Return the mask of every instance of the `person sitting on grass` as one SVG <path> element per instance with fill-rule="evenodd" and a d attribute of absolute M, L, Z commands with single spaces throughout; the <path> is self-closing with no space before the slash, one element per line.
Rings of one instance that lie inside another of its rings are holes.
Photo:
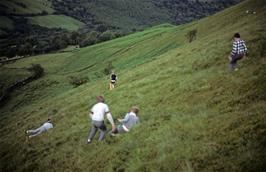
<path fill-rule="evenodd" d="M 135 125 L 139 123 L 139 119 L 138 115 L 139 111 L 139 108 L 135 106 L 131 107 L 130 111 L 125 115 L 124 119 L 118 119 L 118 120 L 121 124 L 117 126 L 117 127 L 112 133 L 112 135 L 116 134 L 120 134 L 129 132 Z"/>
<path fill-rule="evenodd" d="M 246 54 L 247 52 L 247 48 L 245 44 L 245 41 L 240 38 L 240 34 L 239 33 L 235 33 L 234 36 L 233 40 L 234 39 L 232 51 L 229 57 L 230 63 L 230 68 L 232 71 L 236 71 L 238 70 L 237 65 L 237 61 L 242 59 Z"/>
<path fill-rule="evenodd" d="M 51 119 L 48 119 L 42 126 L 36 129 L 31 130 L 27 130 L 26 133 L 26 134 L 30 135 L 27 137 L 31 138 L 36 136 L 42 133 L 47 131 L 52 128 L 53 128 L 53 125 Z"/>

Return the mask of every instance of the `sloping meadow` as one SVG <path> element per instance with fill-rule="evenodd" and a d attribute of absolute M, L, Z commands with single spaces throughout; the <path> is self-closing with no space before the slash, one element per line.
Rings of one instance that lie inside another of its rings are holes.
<path fill-rule="evenodd" d="M 265 114 L 266 110 L 265 101 L 266 76 L 265 45 L 265 2 L 253 0 L 249 0 L 215 15 L 199 21 L 175 27 L 167 25 L 160 26 L 108 42 L 84 48 L 74 52 L 33 57 L 4 66 L 5 68 L 12 67 L 24 67 L 33 62 L 41 64 L 46 70 L 46 76 L 15 92 L 9 102 L 1 110 L 1 148 L 0 153 L 1 157 L 0 170 L 5 171 L 263 171 L 265 167 L 265 128 L 266 124 Z M 140 114 L 141 124 L 129 133 L 118 137 L 107 136 L 106 141 L 100 144 L 96 138 L 92 144 L 86 145 L 86 141 L 90 124 L 88 112 L 90 107 L 95 103 L 95 96 L 100 94 L 104 95 L 114 117 L 118 118 L 123 116 L 131 105 L 136 105 L 140 107 Z M 239 32 L 248 45 L 249 51 L 248 57 L 240 62 L 240 71 L 230 72 L 228 68 L 228 56 L 231 49 L 231 39 L 234 32 Z M 50 116 L 55 124 L 55 128 L 46 133 L 27 142 L 24 132 L 27 129 L 37 127 Z M 104 69 L 111 63 L 119 78 L 117 87 L 112 91 L 108 91 L 108 76 L 104 75 Z M 67 81 L 68 76 L 86 76 L 90 78 L 88 82 L 74 89 Z M 196 39 L 189 43 L 186 36 L 189 31 L 197 30 Z M 245 13 L 252 9 L 256 14 Z"/>

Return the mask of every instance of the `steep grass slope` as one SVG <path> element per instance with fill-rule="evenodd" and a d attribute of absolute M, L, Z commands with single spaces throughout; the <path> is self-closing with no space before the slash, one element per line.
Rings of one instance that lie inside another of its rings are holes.
<path fill-rule="evenodd" d="M 215 15 L 196 22 L 176 27 L 168 25 L 160 26 L 108 42 L 84 48 L 74 52 L 38 56 L 25 59 L 3 66 L 7 68 L 22 68 L 34 63 L 39 63 L 46 69 L 45 77 L 22 88 L 13 93 L 12 97 L 0 111 L 1 115 L 0 167 L 1 171 L 265 171 L 265 144 L 266 108 L 265 104 L 266 96 L 265 92 L 266 82 L 265 40 L 266 24 L 264 19 L 266 6 L 264 1 L 257 0 L 249 0 Z M 99 143 L 95 140 L 91 145 L 85 145 L 89 127 L 88 110 L 95 101 L 95 95 L 104 94 L 115 118 L 121 117 L 131 105 L 138 105 L 141 109 L 141 124 L 130 133 L 116 138 L 107 137 L 106 143 Z M 240 62 L 240 70 L 236 72 L 229 72 L 227 57 L 231 48 L 231 39 L 234 32 L 239 32 L 246 41 L 250 51 L 248 58 Z M 54 129 L 27 142 L 24 133 L 24 129 L 36 127 L 46 120 L 48 116 L 52 117 L 56 125 Z M 118 87 L 112 91 L 108 91 L 108 77 L 103 74 L 103 70 L 111 62 L 119 77 Z M 91 79 L 87 84 L 74 88 L 66 81 L 69 76 L 83 77 L 87 76 Z M 187 43 L 185 36 L 189 31 L 194 29 L 198 31 L 197 39 L 191 43 Z M 244 13 L 247 9 L 256 11 L 256 15 Z"/>

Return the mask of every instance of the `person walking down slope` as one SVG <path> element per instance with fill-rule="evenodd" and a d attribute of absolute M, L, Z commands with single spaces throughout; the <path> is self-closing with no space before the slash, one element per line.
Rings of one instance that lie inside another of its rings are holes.
<path fill-rule="evenodd" d="M 124 119 L 118 119 L 118 120 L 121 124 L 117 126 L 116 130 L 113 131 L 113 134 L 118 134 L 118 133 L 120 134 L 129 132 L 135 125 L 139 123 L 139 118 L 138 116 L 139 108 L 135 106 L 133 106 L 130 110 L 125 116 Z"/>
<path fill-rule="evenodd" d="M 54 127 L 50 118 L 49 120 L 48 118 L 47 122 L 46 122 L 40 127 L 36 129 L 31 130 L 27 130 L 26 133 L 27 134 L 29 135 L 29 139 L 30 138 L 34 137 L 44 132 L 48 131 L 48 130 L 53 128 Z"/>
<path fill-rule="evenodd" d="M 117 81 L 117 77 L 115 73 L 114 74 L 113 70 L 110 76 L 110 82 L 109 89 L 112 90 L 115 88 L 115 85 Z"/>
<path fill-rule="evenodd" d="M 100 135 L 98 140 L 100 141 L 104 140 L 105 136 L 107 132 L 107 128 L 104 122 L 104 117 L 106 116 L 112 126 L 112 130 L 115 130 L 115 125 L 112 116 L 112 114 L 110 113 L 108 105 L 103 102 L 105 101 L 103 96 L 98 96 L 97 99 L 97 103 L 92 108 L 90 112 L 90 116 L 92 120 L 92 124 L 87 143 L 91 143 L 91 142 L 93 139 L 99 128 L 101 130 Z"/>
<path fill-rule="evenodd" d="M 232 71 L 236 71 L 238 70 L 237 65 L 237 61 L 242 59 L 246 54 L 248 50 L 247 49 L 246 44 L 245 46 L 245 41 L 240 38 L 240 34 L 239 33 L 235 33 L 237 34 L 234 34 L 234 38 L 232 39 L 234 39 L 232 51 L 229 57 L 230 63 L 230 68 Z"/>

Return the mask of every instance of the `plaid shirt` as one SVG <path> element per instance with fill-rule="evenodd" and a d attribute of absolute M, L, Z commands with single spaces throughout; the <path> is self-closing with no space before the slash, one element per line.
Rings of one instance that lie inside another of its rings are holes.
<path fill-rule="evenodd" d="M 245 54 L 247 52 L 247 48 L 244 41 L 240 39 L 236 41 L 234 41 L 232 50 L 231 55 L 233 56 L 237 54 Z"/>

